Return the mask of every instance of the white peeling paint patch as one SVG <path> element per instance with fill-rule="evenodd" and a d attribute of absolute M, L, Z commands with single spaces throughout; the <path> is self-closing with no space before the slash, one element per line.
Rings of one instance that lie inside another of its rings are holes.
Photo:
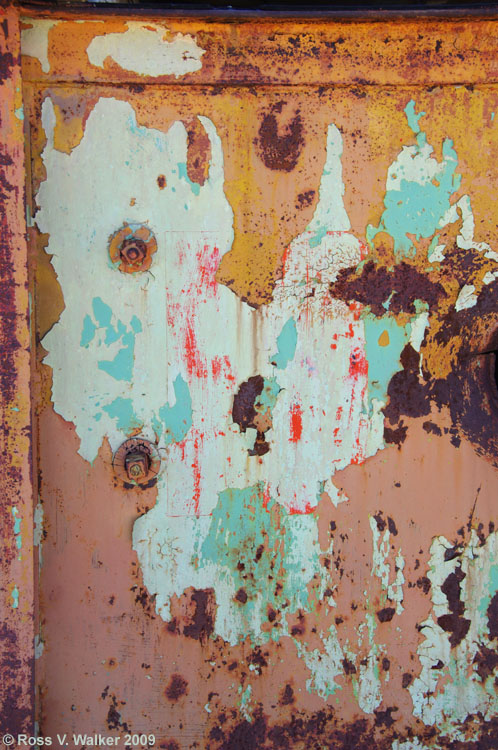
<path fill-rule="evenodd" d="M 366 660 L 362 661 L 357 668 L 357 681 L 356 688 L 358 704 L 362 711 L 367 714 L 372 714 L 382 701 L 381 683 L 379 673 L 379 668 L 378 664 L 380 655 L 380 648 L 374 639 L 376 628 L 375 615 L 371 612 L 366 612 L 366 620 L 359 628 L 359 639 L 358 641 L 360 648 L 366 637 L 368 638 L 369 650 Z"/>
<path fill-rule="evenodd" d="M 461 311 L 461 310 L 470 308 L 476 305 L 478 297 L 475 293 L 475 286 L 471 284 L 467 285 L 464 285 L 461 289 L 455 304 L 455 308 L 457 312 Z"/>
<path fill-rule="evenodd" d="M 44 513 L 43 506 L 39 501 L 34 510 L 34 523 L 33 540 L 34 546 L 40 546 L 41 544 L 43 533 L 43 521 Z"/>
<path fill-rule="evenodd" d="M 497 652 L 496 638 L 490 637 L 487 611 L 492 598 L 498 593 L 498 532 L 491 533 L 483 546 L 473 529 L 469 542 L 459 550 L 459 554 L 445 558 L 446 551 L 454 547 L 445 537 L 437 537 L 432 543 L 428 574 L 431 584 L 433 608 L 431 615 L 420 625 L 424 639 L 417 649 L 422 671 L 409 688 L 413 702 L 414 714 L 430 726 L 437 725 L 444 735 L 456 740 L 477 740 L 478 736 L 470 736 L 473 724 L 468 725 L 465 737 L 458 727 L 471 715 L 482 715 L 484 723 L 498 715 L 498 701 L 493 670 L 485 667 L 486 655 Z M 483 731 L 481 722 L 472 730 L 476 733 Z M 454 593 L 459 591 L 459 597 L 455 600 Z"/>
<path fill-rule="evenodd" d="M 87 48 L 88 59 L 92 65 L 103 68 L 105 61 L 108 56 L 122 68 L 143 75 L 154 77 L 173 74 L 176 78 L 197 71 L 202 67 L 201 58 L 205 51 L 199 47 L 192 35 L 177 33 L 171 42 L 167 39 L 169 32 L 165 26 L 134 21 L 129 21 L 125 32 L 108 34 L 94 37 Z"/>
<path fill-rule="evenodd" d="M 309 651 L 300 641 L 294 640 L 300 658 L 303 659 L 312 676 L 307 680 L 306 685 L 308 692 L 318 694 L 324 701 L 342 687 L 334 679 L 343 674 L 343 661 L 344 657 L 335 628 L 331 626 L 328 634 L 321 632 L 320 637 L 323 643 L 324 651 L 316 649 Z"/>
<path fill-rule="evenodd" d="M 484 257 L 488 259 L 492 259 L 493 260 L 498 261 L 498 254 L 496 251 L 490 250 L 487 252 L 486 252 Z"/>
<path fill-rule="evenodd" d="M 22 29 L 21 34 L 21 51 L 22 55 L 36 58 L 40 61 L 42 70 L 45 74 L 50 72 L 50 65 L 48 57 L 48 53 L 49 43 L 48 38 L 50 30 L 59 22 L 46 19 L 39 19 L 21 18 L 22 24 L 30 24 L 31 28 Z"/>
<path fill-rule="evenodd" d="M 394 740 L 391 746 L 391 750 L 434 750 L 434 746 L 432 746 L 432 749 L 429 748 L 420 741 L 417 737 L 413 739 L 404 741 Z"/>
<path fill-rule="evenodd" d="M 425 332 L 429 325 L 429 312 L 423 312 L 411 319 L 411 330 L 409 342 L 415 351 L 420 352 L 421 346 L 425 336 Z"/>
<path fill-rule="evenodd" d="M 383 533 L 379 530 L 379 525 L 374 517 L 370 517 L 369 521 L 372 532 L 373 551 L 372 564 L 372 574 L 378 577 L 381 583 L 385 598 L 381 602 L 382 607 L 388 601 L 396 604 L 396 614 L 401 614 L 404 609 L 402 605 L 403 597 L 403 586 L 405 582 L 403 571 L 405 566 L 404 558 L 400 549 L 397 552 L 393 565 L 387 560 L 392 550 L 391 535 L 387 525 Z"/>
<path fill-rule="evenodd" d="M 452 224 L 461 219 L 462 225 L 456 239 L 457 246 L 462 249 L 474 249 L 480 252 L 490 251 L 490 247 L 487 243 L 481 242 L 475 242 L 474 237 L 475 223 L 469 195 L 463 195 L 455 204 L 451 205 L 440 221 L 439 226 L 443 227 L 447 224 Z"/>
<path fill-rule="evenodd" d="M 42 655 L 44 650 L 44 643 L 39 635 L 35 635 L 34 646 L 34 653 L 35 659 L 39 659 Z"/>
<path fill-rule="evenodd" d="M 429 262 L 441 262 L 445 260 L 444 249 L 445 251 L 446 245 L 444 244 L 438 244 L 433 250 L 428 253 L 428 258 Z"/>
<path fill-rule="evenodd" d="M 491 272 L 487 271 L 483 278 L 483 283 L 487 285 L 488 285 L 494 281 L 498 278 L 498 271 L 494 272 Z"/>
<path fill-rule="evenodd" d="M 240 697 L 238 703 L 241 715 L 249 722 L 253 721 L 252 712 L 251 700 L 252 694 L 252 688 L 250 684 L 244 689 L 242 686 L 239 686 L 238 691 Z"/>

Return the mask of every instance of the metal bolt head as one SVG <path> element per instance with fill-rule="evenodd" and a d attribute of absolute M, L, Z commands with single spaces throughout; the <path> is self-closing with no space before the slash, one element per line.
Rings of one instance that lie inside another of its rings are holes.
<path fill-rule="evenodd" d="M 131 452 L 125 456 L 125 467 L 128 478 L 132 481 L 137 482 L 146 478 L 149 473 L 150 467 L 150 457 L 144 452 Z"/>
<path fill-rule="evenodd" d="M 146 243 L 140 239 L 132 237 L 123 241 L 120 250 L 120 258 L 126 265 L 134 267 L 139 267 L 143 264 L 147 257 L 147 250 Z"/>

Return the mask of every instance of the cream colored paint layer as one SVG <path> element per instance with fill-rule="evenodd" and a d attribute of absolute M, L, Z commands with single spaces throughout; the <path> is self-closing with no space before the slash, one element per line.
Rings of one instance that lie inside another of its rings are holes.
<path fill-rule="evenodd" d="M 491 533 L 483 546 L 474 529 L 468 542 L 456 557 L 446 560 L 445 551 L 454 547 L 445 537 L 438 537 L 432 542 L 428 574 L 431 584 L 433 608 L 431 614 L 421 625 L 424 639 L 417 650 L 422 667 L 420 675 L 413 682 L 409 689 L 413 702 L 414 715 L 422 719 L 426 725 L 437 725 L 443 733 L 455 740 L 478 739 L 478 736 L 464 736 L 459 726 L 471 714 L 481 714 L 484 721 L 488 721 L 498 713 L 498 699 L 492 671 L 485 680 L 478 672 L 478 660 L 481 649 L 487 649 L 496 652 L 496 644 L 489 635 L 487 609 L 492 598 L 498 590 L 498 532 Z M 461 615 L 468 623 L 468 631 L 459 643 L 453 646 L 450 642 L 451 633 L 441 627 L 437 619 L 451 614 L 450 603 L 442 588 L 449 575 L 458 574 L 462 607 Z M 482 732 L 482 726 L 476 726 L 474 732 Z M 468 724 L 468 732 L 472 733 L 472 725 Z"/>
<path fill-rule="evenodd" d="M 22 18 L 22 24 L 31 24 L 31 28 L 22 29 L 21 34 L 21 53 L 26 56 L 33 57 L 40 60 L 42 70 L 45 74 L 50 72 L 50 65 L 48 57 L 48 45 L 49 47 L 48 37 L 50 29 L 57 25 L 58 22 L 46 19 L 40 19 Z"/>
<path fill-rule="evenodd" d="M 171 42 L 168 38 L 169 32 L 166 26 L 135 21 L 127 21 L 127 31 L 120 33 L 111 33 L 94 37 L 86 50 L 90 64 L 103 68 L 106 58 L 110 58 L 122 68 L 139 74 L 153 77 L 167 75 L 173 75 L 177 78 L 202 68 L 201 57 L 204 53 L 190 34 L 176 34 Z"/>

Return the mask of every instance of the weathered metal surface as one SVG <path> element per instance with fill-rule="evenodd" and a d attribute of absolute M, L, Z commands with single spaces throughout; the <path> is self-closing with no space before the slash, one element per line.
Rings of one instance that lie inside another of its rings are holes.
<path fill-rule="evenodd" d="M 28 312 L 27 261 L 24 209 L 24 190 L 25 180 L 22 94 L 20 68 L 20 38 L 18 13 L 10 8 L 0 8 L 0 126 L 2 134 L 0 149 L 0 407 L 1 420 L 0 441 L 0 518 L 1 540 L 0 568 L 0 734 L 24 732 L 33 726 L 33 643 L 34 629 L 31 458 L 30 431 L 30 370 Z"/>
<path fill-rule="evenodd" d="M 40 464 L 44 533 L 41 586 L 40 726 L 45 733 L 97 731 L 113 734 L 154 733 L 162 748 L 276 748 L 280 747 L 493 748 L 498 743 L 497 652 L 498 553 L 495 526 L 498 393 L 494 375 L 498 245 L 494 186 L 498 177 L 495 21 L 305 24 L 133 21 L 125 19 L 62 20 L 52 17 L 24 22 L 25 99 L 31 126 L 35 319 L 37 333 Z M 125 440 L 135 437 L 154 443 L 163 463 L 156 480 L 144 488 L 116 479 L 112 459 Z M 140 273 L 126 253 L 124 228 L 147 227 L 156 243 Z"/>

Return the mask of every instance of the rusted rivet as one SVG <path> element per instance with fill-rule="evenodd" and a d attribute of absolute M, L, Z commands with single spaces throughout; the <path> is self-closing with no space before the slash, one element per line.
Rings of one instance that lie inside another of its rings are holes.
<path fill-rule="evenodd" d="M 114 457 L 113 462 L 114 471 L 119 479 L 127 486 L 150 486 L 155 482 L 160 466 L 160 459 L 156 447 L 150 441 L 140 438 L 131 438 L 123 443 L 117 451 Z"/>
<path fill-rule="evenodd" d="M 123 262 L 128 265 L 138 267 L 142 265 L 147 255 L 147 249 L 145 244 L 141 239 L 132 238 L 124 241 L 120 250 L 120 256 Z"/>
<path fill-rule="evenodd" d="M 125 273 L 133 273 L 147 271 L 152 262 L 152 256 L 157 250 L 157 242 L 151 229 L 145 225 L 141 224 L 125 224 L 109 238 L 109 254 L 112 262 L 117 265 L 119 270 Z"/>

